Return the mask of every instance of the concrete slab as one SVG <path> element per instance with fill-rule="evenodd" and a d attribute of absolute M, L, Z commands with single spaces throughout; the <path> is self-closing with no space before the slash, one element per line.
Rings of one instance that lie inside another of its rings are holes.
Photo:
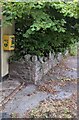
<path fill-rule="evenodd" d="M 18 81 L 11 80 L 13 81 L 9 80 L 7 80 L 0 83 L 0 104 L 1 102 L 1 101 L 5 99 L 8 95 L 12 93 L 14 89 L 15 90 L 20 84 L 20 82 Z"/>
<path fill-rule="evenodd" d="M 19 118 L 23 118 L 24 115 L 25 117 L 26 112 L 29 110 L 33 109 L 33 108 L 38 106 L 41 101 L 43 101 L 48 98 L 50 99 L 51 97 L 54 101 L 56 98 L 56 100 L 60 99 L 62 100 L 70 98 L 74 92 L 75 91 L 77 91 L 77 87 L 75 83 L 75 85 L 71 85 L 70 83 L 70 87 L 68 86 L 66 86 L 70 88 L 66 91 L 64 88 L 57 86 L 59 85 L 54 86 L 55 89 L 59 91 L 55 94 L 48 93 L 43 91 L 38 91 L 38 88 L 34 85 L 29 85 L 23 88 L 22 89 L 21 91 L 16 94 L 12 100 L 11 100 L 6 104 L 4 109 L 3 112 L 4 113 L 8 114 L 9 116 L 13 113 L 14 113 L 18 114 Z M 73 90 L 71 89 L 74 88 Z"/>
<path fill-rule="evenodd" d="M 24 116 L 24 115 L 26 111 L 35 107 L 40 104 L 39 103 L 39 102 L 45 99 L 49 96 L 46 92 L 40 92 L 35 89 L 37 89 L 35 85 L 28 85 L 28 86 L 24 88 L 19 92 L 18 92 L 12 100 L 7 103 L 4 110 L 3 111 L 4 113 L 8 113 L 10 116 L 11 113 L 15 113 L 14 112 L 19 114 L 19 118 Z"/>

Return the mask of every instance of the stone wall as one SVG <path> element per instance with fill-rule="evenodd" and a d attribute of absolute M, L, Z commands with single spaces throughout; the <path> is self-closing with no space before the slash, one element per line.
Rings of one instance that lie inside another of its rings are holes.
<path fill-rule="evenodd" d="M 10 64 L 10 70 L 9 68 L 10 72 L 9 70 L 10 76 L 12 78 L 17 78 L 22 81 L 24 80 L 25 81 L 31 83 L 37 84 L 37 82 L 41 80 L 44 75 L 53 67 L 59 63 L 62 59 L 62 54 L 60 53 L 56 56 L 58 57 L 54 57 L 54 56 L 55 55 L 50 52 L 48 57 L 40 57 L 28 55 L 25 55 L 24 59 L 19 59 L 21 60 L 11 63 Z"/>

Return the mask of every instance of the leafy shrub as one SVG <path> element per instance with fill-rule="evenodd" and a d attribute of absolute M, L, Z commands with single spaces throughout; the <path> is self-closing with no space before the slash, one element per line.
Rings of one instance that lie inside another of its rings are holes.
<path fill-rule="evenodd" d="M 77 50 L 79 43 L 78 41 L 77 43 L 71 44 L 69 48 L 69 52 L 71 56 L 73 56 L 77 55 Z"/>
<path fill-rule="evenodd" d="M 78 30 L 79 22 L 78 14 L 79 10 L 78 3 L 76 2 L 66 2 L 68 3 L 62 2 L 54 2 L 42 1 L 40 0 L 36 2 L 14 2 L 4 3 L 3 6 L 4 6 L 3 15 L 6 16 L 5 22 L 11 24 L 11 23 L 14 18 L 15 22 L 15 29 L 16 43 L 16 47 L 15 52 L 14 52 L 16 57 L 15 58 L 19 59 L 20 57 L 24 57 L 25 54 L 28 54 L 40 56 L 47 56 L 50 51 L 57 53 L 58 52 L 64 52 L 70 45 L 71 44 L 76 42 L 79 35 L 78 36 L 79 32 Z"/>

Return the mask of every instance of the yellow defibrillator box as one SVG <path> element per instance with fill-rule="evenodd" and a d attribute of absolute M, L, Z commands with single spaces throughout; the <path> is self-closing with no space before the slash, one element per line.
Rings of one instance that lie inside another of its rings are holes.
<path fill-rule="evenodd" d="M 3 38 L 3 49 L 8 51 L 13 50 L 14 50 L 15 46 L 15 36 L 13 35 L 4 35 Z"/>

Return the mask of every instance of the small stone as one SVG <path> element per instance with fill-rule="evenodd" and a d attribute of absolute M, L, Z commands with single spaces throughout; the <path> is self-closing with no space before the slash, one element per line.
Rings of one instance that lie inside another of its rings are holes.
<path fill-rule="evenodd" d="M 32 56 L 28 54 L 24 56 L 25 60 L 28 61 L 29 61 L 31 57 Z"/>
<path fill-rule="evenodd" d="M 51 50 L 49 54 L 49 59 L 51 59 L 52 53 L 51 55 Z"/>
<path fill-rule="evenodd" d="M 32 62 L 37 61 L 37 56 L 32 56 L 32 61 L 34 61 Z"/>
<path fill-rule="evenodd" d="M 62 58 L 62 54 L 60 53 L 58 53 L 57 57 L 57 61 L 60 62 Z"/>
<path fill-rule="evenodd" d="M 43 60 L 45 62 L 49 59 L 46 57 L 44 57 Z"/>
<path fill-rule="evenodd" d="M 44 63 L 43 61 L 43 57 L 40 57 L 39 55 L 39 62 Z"/>

